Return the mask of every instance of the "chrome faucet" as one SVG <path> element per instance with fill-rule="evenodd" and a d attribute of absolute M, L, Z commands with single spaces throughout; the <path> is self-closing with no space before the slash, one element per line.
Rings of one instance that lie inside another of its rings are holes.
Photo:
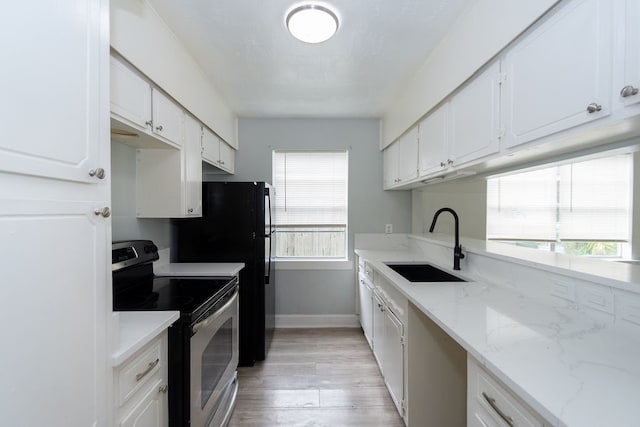
<path fill-rule="evenodd" d="M 455 234 L 454 257 L 454 263 L 453 270 L 460 270 L 460 259 L 463 259 L 465 257 L 462 251 L 462 247 L 459 242 L 459 219 L 457 213 L 451 208 L 446 207 L 440 209 L 435 213 L 430 227 L 428 232 L 433 232 L 438 217 L 443 211 L 449 212 L 453 215 L 455 223 Z"/>

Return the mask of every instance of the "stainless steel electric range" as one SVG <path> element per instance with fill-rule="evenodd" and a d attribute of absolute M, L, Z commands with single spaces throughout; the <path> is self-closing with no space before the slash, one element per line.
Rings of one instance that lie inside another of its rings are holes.
<path fill-rule="evenodd" d="M 113 294 L 113 311 L 147 311 L 180 310 L 180 318 L 169 330 L 169 398 L 169 427 L 218 427 L 227 425 L 234 407 L 237 390 L 238 341 L 238 277 L 156 277 L 153 272 L 153 261 L 158 260 L 158 248 L 148 239 L 122 242 L 114 242 L 112 248 Z"/>

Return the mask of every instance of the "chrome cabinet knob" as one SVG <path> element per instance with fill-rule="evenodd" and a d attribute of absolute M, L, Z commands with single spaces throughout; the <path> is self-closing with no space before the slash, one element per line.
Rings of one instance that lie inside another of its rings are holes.
<path fill-rule="evenodd" d="M 452 165 L 454 162 L 453 160 L 449 159 L 448 158 L 447 163 L 448 165 Z"/>
<path fill-rule="evenodd" d="M 164 385 L 159 387 L 158 392 L 161 393 L 166 394 L 168 390 L 168 384 L 166 384 Z"/>
<path fill-rule="evenodd" d="M 446 163 L 441 161 L 440 164 L 441 167 L 445 167 L 446 165 Z"/>
<path fill-rule="evenodd" d="M 628 86 L 623 87 L 620 92 L 620 96 L 624 98 L 632 96 L 638 94 L 639 90 L 639 89 L 634 87 L 630 85 L 626 85 Z"/>
<path fill-rule="evenodd" d="M 111 214 L 110 208 L 108 207 L 104 207 L 101 209 L 95 209 L 94 213 L 95 213 L 96 216 L 101 216 L 105 218 L 108 218 Z"/>
<path fill-rule="evenodd" d="M 89 172 L 89 176 L 94 177 L 94 176 L 98 178 L 99 179 L 103 179 L 105 176 L 105 172 L 103 168 L 99 168 L 95 169 L 91 169 Z"/>
<path fill-rule="evenodd" d="M 194 209 L 193 208 L 189 208 L 188 211 L 188 213 L 193 213 Z"/>
<path fill-rule="evenodd" d="M 146 120 L 145 125 L 151 127 L 153 126 L 153 122 L 150 120 L 148 121 L 147 122 Z"/>
<path fill-rule="evenodd" d="M 157 131 L 161 131 L 163 130 L 163 126 L 161 125 L 157 126 L 156 129 Z"/>
<path fill-rule="evenodd" d="M 602 106 L 600 104 L 594 103 L 592 103 L 587 106 L 587 112 L 590 114 L 596 112 L 598 112 L 602 110 Z"/>

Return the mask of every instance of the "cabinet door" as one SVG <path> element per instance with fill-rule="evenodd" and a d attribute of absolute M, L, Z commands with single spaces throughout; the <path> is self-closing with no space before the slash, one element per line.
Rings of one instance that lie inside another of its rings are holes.
<path fill-rule="evenodd" d="M 0 193 L 0 239 L 2 243 L 3 272 L 0 300 L 4 302 L 1 315 L 0 335 L 6 344 L 1 356 L 0 373 L 3 386 L 0 392 L 0 410 L 3 426 L 63 426 L 71 424 L 81 426 L 105 425 L 107 393 L 107 345 L 106 322 L 108 305 L 107 290 L 111 271 L 107 250 L 111 242 L 110 219 L 94 215 L 94 209 L 105 207 L 103 203 L 37 200 L 12 200 L 5 197 L 5 188 Z M 56 388 L 51 395 L 37 403 L 38 410 L 34 410 L 34 396 L 42 395 L 45 384 Z M 58 197 L 57 191 L 53 191 L 43 197 Z M 20 182 L 11 180 L 11 187 L 16 188 Z M 68 197 L 74 197 L 73 191 L 66 191 Z M 1 177 L 4 182 L 12 178 Z"/>
<path fill-rule="evenodd" d="M 398 184 L 398 158 L 399 154 L 398 145 L 399 147 L 397 140 L 383 151 L 383 184 L 385 189 L 392 188 Z"/>
<path fill-rule="evenodd" d="M 202 156 L 201 152 L 202 142 L 202 127 L 200 123 L 190 116 L 185 116 L 185 139 L 184 150 L 185 200 L 185 216 L 202 216 Z"/>
<path fill-rule="evenodd" d="M 231 173 L 235 173 L 235 150 L 223 141 L 221 139 L 219 142 L 219 167 Z"/>
<path fill-rule="evenodd" d="M 178 147 L 182 146 L 183 136 L 184 113 L 182 109 L 170 99 L 159 91 L 154 88 L 152 92 L 153 126 L 153 132 L 161 136 Z"/>
<path fill-rule="evenodd" d="M 122 427 L 166 427 L 167 423 L 165 397 L 166 395 L 158 391 L 162 386 L 162 381 L 157 381 L 149 390 L 134 409 L 129 413 L 124 416 L 118 425 Z"/>
<path fill-rule="evenodd" d="M 151 88 L 150 84 L 116 57 L 111 56 L 110 60 L 111 68 L 111 112 L 131 125 L 145 131 L 151 128 L 152 123 L 151 110 Z"/>
<path fill-rule="evenodd" d="M 424 176 L 441 171 L 446 167 L 447 152 L 448 144 L 448 104 L 447 102 L 426 117 L 419 125 L 419 172 L 420 176 Z"/>
<path fill-rule="evenodd" d="M 506 80 L 503 86 L 505 138 L 505 147 L 512 147 L 567 129 L 608 116 L 611 110 L 611 3 L 605 0 L 583 0 L 568 3 L 564 8 L 507 52 L 504 60 Z"/>
<path fill-rule="evenodd" d="M 624 47 L 620 61 L 622 68 L 617 85 L 613 87 L 614 96 L 617 96 L 619 103 L 625 106 L 636 104 L 640 102 L 640 48 L 640 28 L 637 24 L 640 14 L 640 3 L 636 0 L 627 0 L 620 6 L 624 9 L 620 12 L 623 17 L 624 28 L 620 42 Z"/>
<path fill-rule="evenodd" d="M 218 166 L 220 158 L 219 155 L 219 138 L 212 132 L 207 128 L 203 128 L 202 147 L 202 159 L 208 163 L 214 166 Z"/>
<path fill-rule="evenodd" d="M 0 115 L 2 119 L 2 136 L 0 140 L 0 170 L 77 182 L 94 182 L 97 178 L 89 175 L 89 171 L 107 167 L 110 158 L 101 158 L 99 150 L 100 136 L 108 122 L 102 119 L 106 113 L 102 93 L 105 88 L 108 96 L 108 82 L 104 79 L 108 56 L 108 28 L 101 28 L 105 5 L 103 1 L 71 0 L 63 2 L 44 2 L 36 7 L 29 2 L 16 2 L 11 4 L 0 19 L 0 49 L 4 58 L 0 83 Z"/>
<path fill-rule="evenodd" d="M 371 348 L 373 345 L 372 337 L 373 315 L 373 296 L 372 289 L 369 287 L 364 278 L 360 277 L 359 282 L 360 313 L 360 321 L 366 340 Z"/>
<path fill-rule="evenodd" d="M 499 152 L 499 91 L 500 64 L 497 60 L 451 98 L 449 107 L 450 123 L 449 136 L 450 146 L 448 164 L 454 167 Z"/>
<path fill-rule="evenodd" d="M 387 309 L 384 314 L 384 350 L 383 366 L 384 378 L 392 398 L 400 414 L 403 415 L 404 386 L 404 330 L 403 325 L 391 311 Z"/>
<path fill-rule="evenodd" d="M 400 183 L 406 182 L 418 177 L 418 127 L 414 127 L 398 140 L 399 147 L 398 158 L 398 178 Z"/>
<path fill-rule="evenodd" d="M 384 375 L 383 363 L 384 355 L 384 311 L 385 307 L 379 297 L 374 291 L 373 302 L 373 352 L 381 371 Z"/>

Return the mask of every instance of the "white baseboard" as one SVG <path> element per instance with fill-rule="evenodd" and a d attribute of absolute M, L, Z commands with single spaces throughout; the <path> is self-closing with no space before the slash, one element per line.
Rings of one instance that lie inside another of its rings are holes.
<path fill-rule="evenodd" d="M 358 318 L 355 314 L 350 315 L 276 315 L 275 321 L 276 325 L 276 328 L 322 328 L 343 327 L 347 327 L 351 328 L 360 326 Z"/>

